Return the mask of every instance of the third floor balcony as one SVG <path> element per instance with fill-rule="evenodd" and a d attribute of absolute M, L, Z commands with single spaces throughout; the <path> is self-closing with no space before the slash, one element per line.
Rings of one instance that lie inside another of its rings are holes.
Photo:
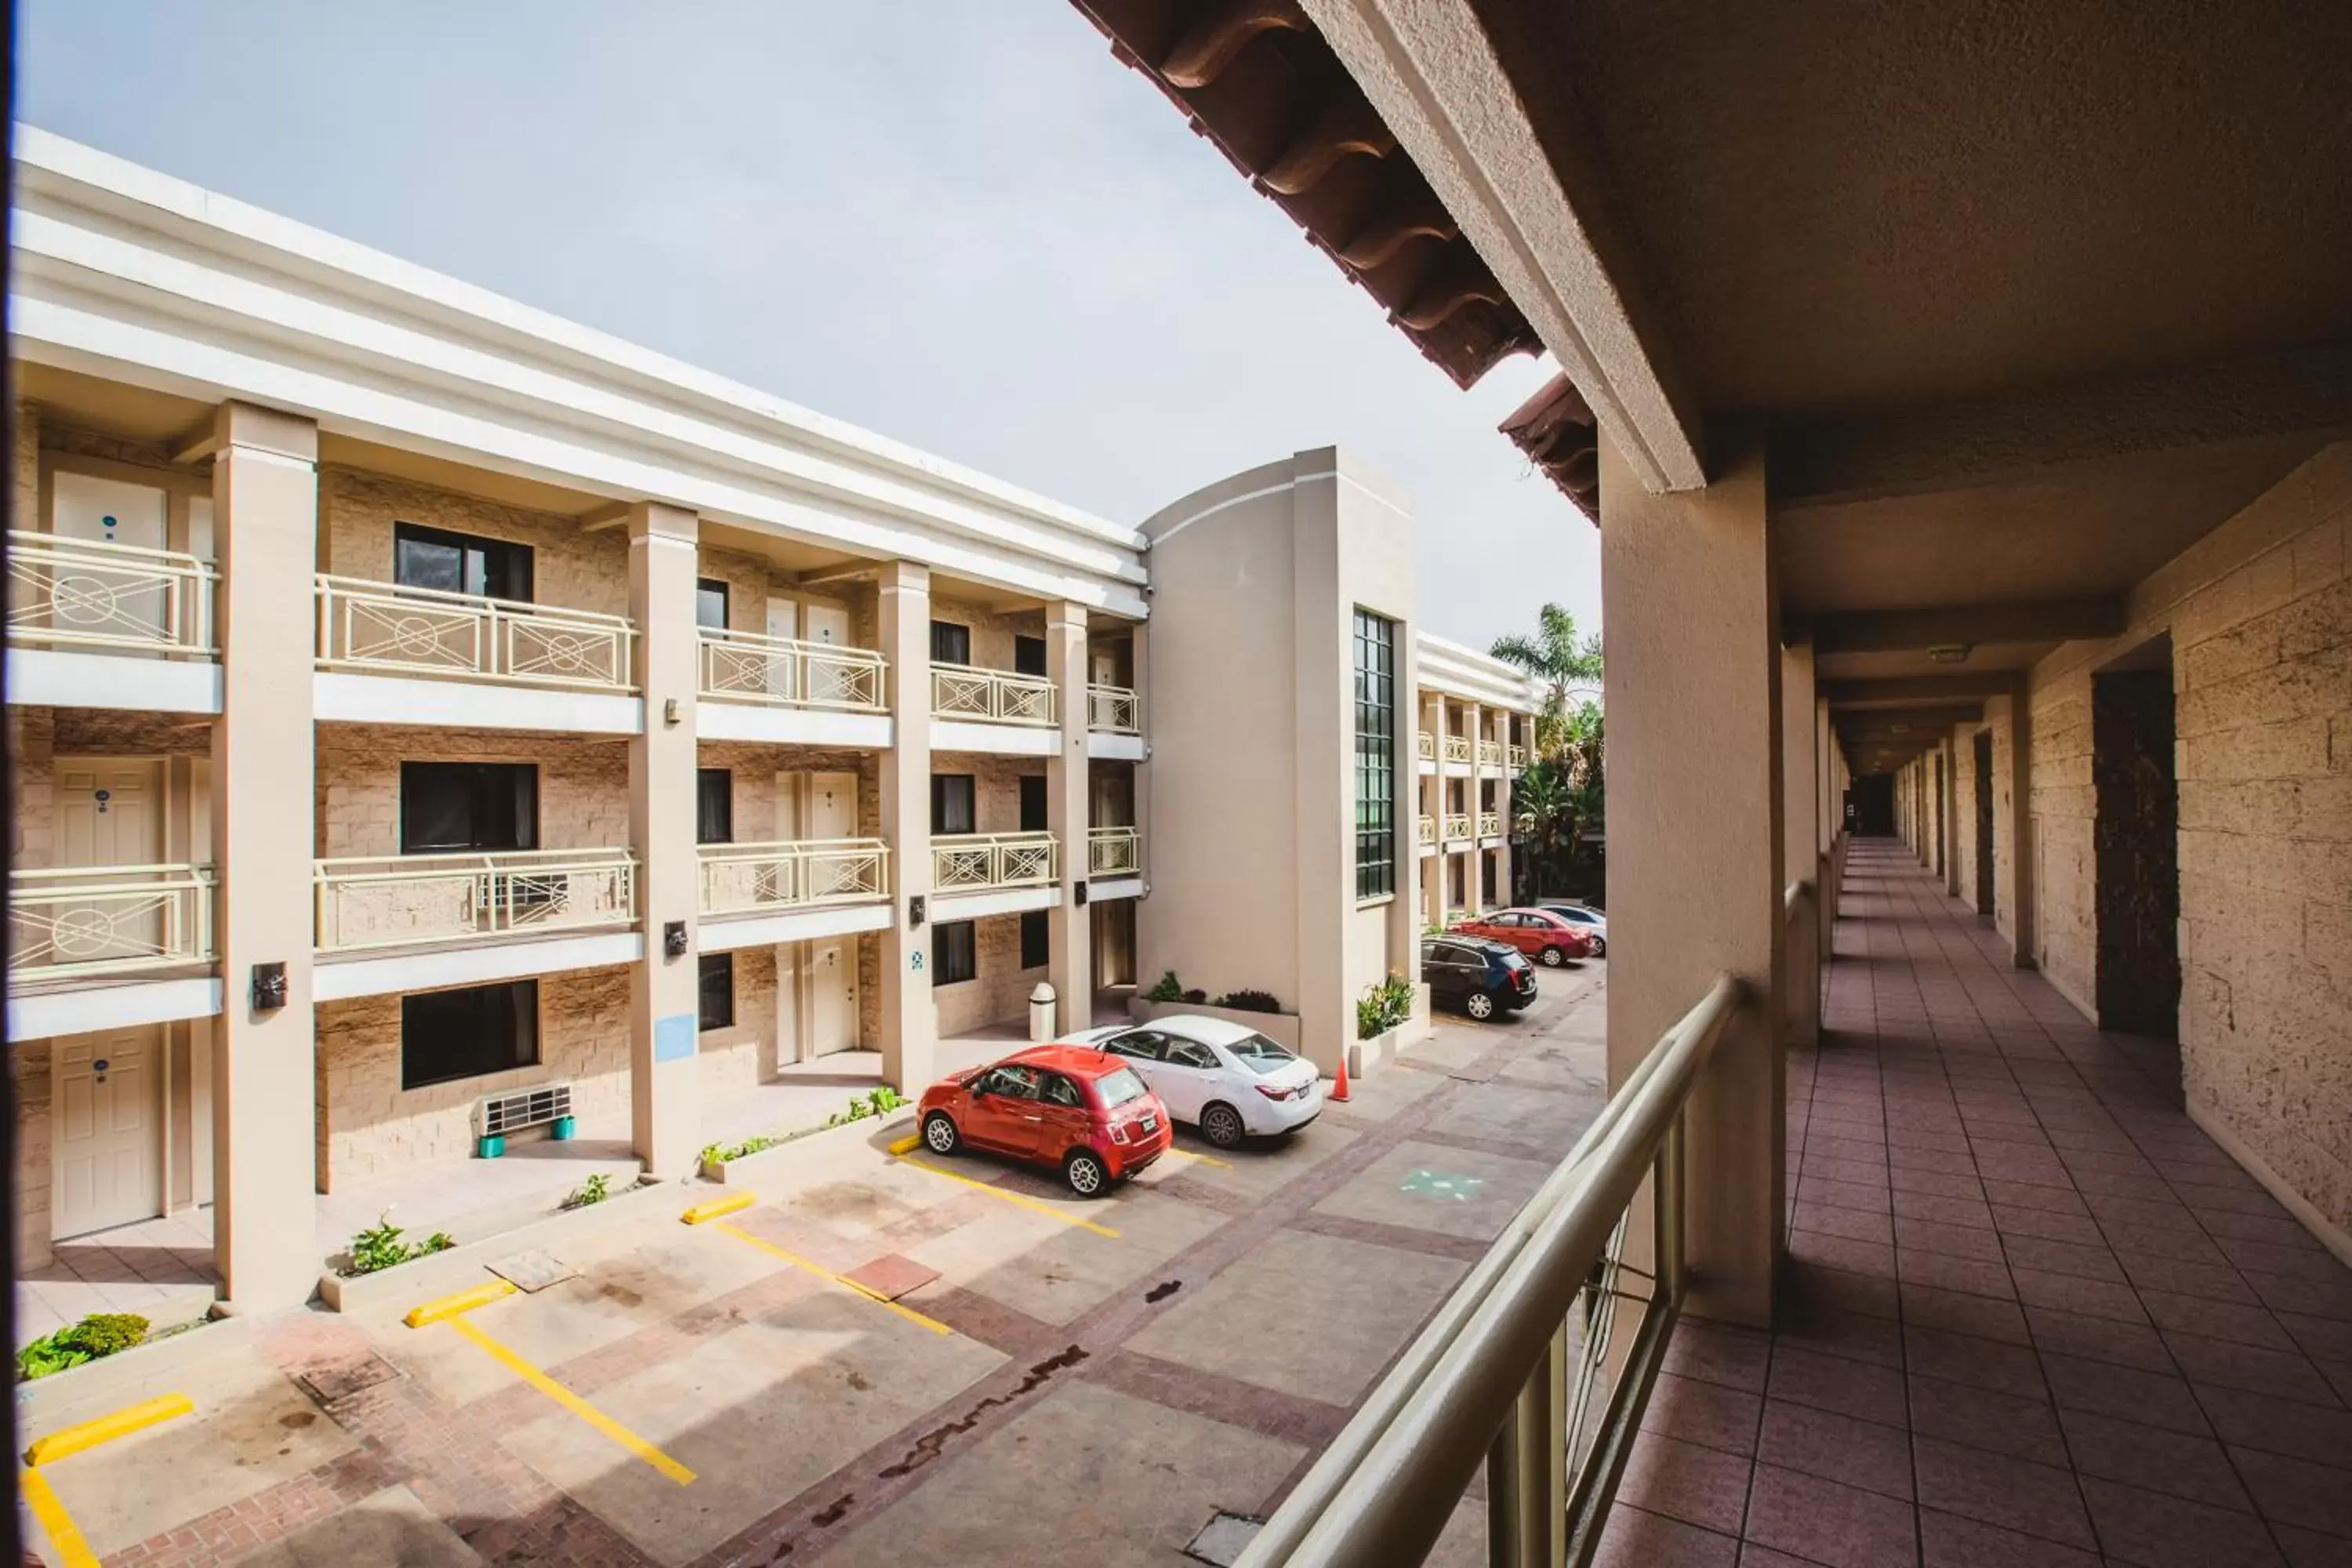
<path fill-rule="evenodd" d="M 7 623 L 9 697 L 11 702 L 212 713 L 220 710 L 220 688 L 215 609 L 218 576 L 211 563 L 186 552 L 14 530 L 8 535 Z"/>

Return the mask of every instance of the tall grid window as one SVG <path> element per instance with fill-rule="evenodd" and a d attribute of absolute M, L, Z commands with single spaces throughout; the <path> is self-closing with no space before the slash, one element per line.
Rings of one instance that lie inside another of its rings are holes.
<path fill-rule="evenodd" d="M 1354 616 L 1353 657 L 1356 711 L 1356 879 L 1358 899 L 1388 896 L 1395 891 L 1394 806 L 1394 622 L 1359 608 Z"/>

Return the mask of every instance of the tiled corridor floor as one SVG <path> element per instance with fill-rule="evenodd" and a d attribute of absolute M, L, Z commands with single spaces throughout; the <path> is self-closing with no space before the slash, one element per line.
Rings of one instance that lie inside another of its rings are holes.
<path fill-rule="evenodd" d="M 2352 1555 L 2352 1275 L 2184 1115 L 2168 1053 L 2101 1035 L 2043 980 L 2011 967 L 2000 942 L 1892 840 L 1858 840 L 1851 854 L 1821 1049 L 1790 1058 L 1791 1254 L 1779 1331 L 1769 1335 L 1687 1321 L 1678 1328 L 1600 1558 L 1617 1568 L 1731 1568 L 2134 1564 L 2150 1568 L 2347 1568 Z"/>

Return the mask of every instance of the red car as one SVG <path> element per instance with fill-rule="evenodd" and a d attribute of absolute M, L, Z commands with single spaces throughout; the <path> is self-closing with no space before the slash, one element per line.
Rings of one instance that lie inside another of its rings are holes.
<path fill-rule="evenodd" d="M 992 1065 L 967 1071 L 928 1089 L 919 1102 L 919 1126 L 924 1143 L 934 1154 L 952 1155 L 967 1145 L 1028 1162 L 1058 1167 L 1074 1193 L 1090 1198 L 1151 1163 L 1171 1145 L 1172 1133 L 1166 1108 L 1122 1058 L 1085 1047 L 1045 1045 L 1022 1050 Z"/>
<path fill-rule="evenodd" d="M 1594 940 L 1589 931 L 1554 913 L 1544 910 L 1521 908 L 1495 911 L 1452 926 L 1454 931 L 1503 941 L 1547 966 L 1558 967 L 1570 961 L 1593 957 Z"/>

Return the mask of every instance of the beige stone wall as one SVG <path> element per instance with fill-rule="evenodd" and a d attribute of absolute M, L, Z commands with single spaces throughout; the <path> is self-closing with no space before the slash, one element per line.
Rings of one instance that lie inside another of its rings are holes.
<path fill-rule="evenodd" d="M 616 615 L 627 615 L 628 568 L 626 531 L 614 528 L 587 533 L 576 521 L 361 470 L 322 465 L 320 473 L 320 533 L 324 569 L 334 574 L 381 583 L 393 581 L 394 524 L 406 522 L 527 545 L 533 551 L 533 598 L 536 603 Z"/>
<path fill-rule="evenodd" d="M 1020 964 L 1020 916 L 1015 913 L 976 921 L 977 976 L 971 981 L 934 988 L 933 995 L 938 1010 L 940 1034 L 945 1037 L 996 1024 L 1025 1018 L 1029 994 L 1039 981 L 1048 978 L 1049 964 L 1024 970 Z"/>
<path fill-rule="evenodd" d="M 734 838 L 740 843 L 768 842 L 796 837 L 788 818 L 779 816 L 779 808 L 789 792 L 779 787 L 778 774 L 852 773 L 858 777 L 856 833 L 862 837 L 880 837 L 879 766 L 876 752 L 706 741 L 698 745 L 698 767 L 727 769 L 730 774 Z"/>
<path fill-rule="evenodd" d="M 630 841 L 626 744 L 619 741 L 568 736 L 526 736 L 504 732 L 338 724 L 320 726 L 317 737 L 317 853 L 324 858 L 398 855 L 400 764 L 404 761 L 478 761 L 535 763 L 539 769 L 539 847 L 551 849 L 625 847 Z"/>
<path fill-rule="evenodd" d="M 1041 637 L 1045 634 L 1043 611 L 998 613 L 977 602 L 934 595 L 929 618 L 970 626 L 972 666 L 1006 671 L 1014 668 L 1016 636 Z"/>
<path fill-rule="evenodd" d="M 39 506 L 38 458 L 43 416 L 38 405 L 20 399 L 15 405 L 11 429 L 12 444 L 13 509 L 9 527 L 31 532 L 40 531 Z"/>
<path fill-rule="evenodd" d="M 6 710 L 6 736 L 11 765 L 10 855 L 13 866 L 27 868 L 47 868 L 55 853 L 54 801 L 55 710 L 11 707 Z"/>
<path fill-rule="evenodd" d="M 752 947 L 734 951 L 734 1026 L 724 1029 L 706 1031 L 698 1036 L 701 1090 L 707 1106 L 731 1093 L 772 1079 L 780 1061 L 776 1025 L 777 967 L 774 948 Z"/>
<path fill-rule="evenodd" d="M 2176 695 L 2183 988 L 2179 1011 L 2184 1083 L 2192 1111 L 2234 1138 L 2331 1225 L 2352 1231 L 2352 577 L 2347 577 L 2347 527 L 2352 516 L 2352 442 L 2327 448 L 2133 591 L 2128 633 L 2110 642 L 2069 645 L 2032 672 L 2033 789 L 2042 970 L 2082 1006 L 2095 995 L 2096 931 L 2092 850 L 2091 678 L 2096 668 L 2162 633 L 2170 633 Z"/>
<path fill-rule="evenodd" d="M 20 1270 L 43 1267 L 51 1261 L 53 1156 L 51 1142 L 52 1041 L 46 1039 L 14 1042 L 10 1048 L 15 1079 L 16 1111 L 17 1265 Z"/>
<path fill-rule="evenodd" d="M 967 752 L 934 752 L 931 769 L 935 775 L 971 774 L 974 780 L 975 831 L 985 834 L 1008 834 L 1021 831 L 1020 799 L 1022 776 L 1045 777 L 1045 761 Z"/>
<path fill-rule="evenodd" d="M 319 1192 L 343 1190 L 418 1168 L 471 1159 L 474 1149 L 474 1108 L 484 1096 L 554 1082 L 571 1083 L 580 1138 L 626 1141 L 630 1135 L 628 970 L 620 966 L 541 976 L 541 1063 L 535 1067 L 409 1090 L 401 1089 L 400 1041 L 401 998 L 388 995 L 320 1004 L 318 1009 L 316 1171 Z"/>

